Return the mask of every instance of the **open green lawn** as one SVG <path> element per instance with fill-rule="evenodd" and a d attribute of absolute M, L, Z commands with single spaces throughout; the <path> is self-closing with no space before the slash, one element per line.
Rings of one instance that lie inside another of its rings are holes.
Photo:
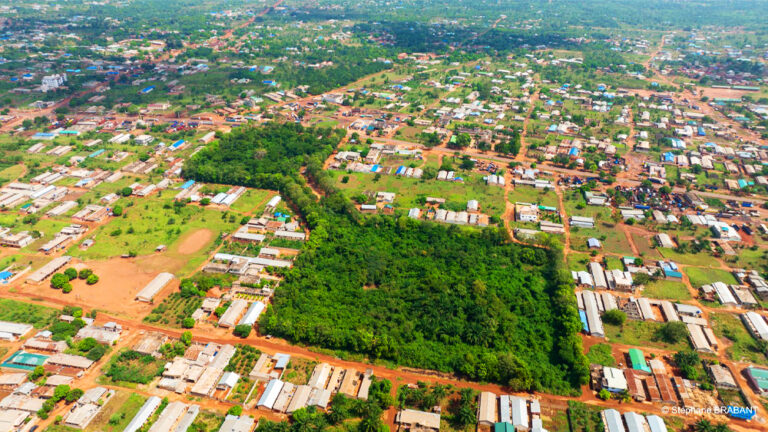
<path fill-rule="evenodd" d="M 224 420 L 223 416 L 219 414 L 208 411 L 201 411 L 199 415 L 196 418 L 189 430 L 193 431 L 204 432 L 215 432 L 219 430 Z"/>
<path fill-rule="evenodd" d="M 727 345 L 726 352 L 729 359 L 736 361 L 750 362 L 764 365 L 768 365 L 768 360 L 763 352 L 761 352 L 757 341 L 750 334 L 739 318 L 733 315 L 725 313 L 710 313 L 710 319 L 713 330 L 722 344 Z"/>
<path fill-rule="evenodd" d="M 652 321 L 645 321 L 627 320 L 622 327 L 608 324 L 604 325 L 605 332 L 607 340 L 611 342 L 634 346 L 655 348 L 676 351 L 680 351 L 690 349 L 690 345 L 687 338 L 674 344 L 667 343 L 660 340 L 656 337 L 656 333 L 663 324 L 663 323 Z"/>
<path fill-rule="evenodd" d="M 580 191 L 577 190 L 563 191 L 564 197 L 563 203 L 568 216 L 580 216 L 597 218 L 595 220 L 610 220 L 612 212 L 611 207 L 605 206 L 595 206 L 587 205 Z"/>
<path fill-rule="evenodd" d="M 0 185 L 3 185 L 12 181 L 18 178 L 24 173 L 25 169 L 23 165 L 19 164 L 15 164 L 0 170 Z"/>
<path fill-rule="evenodd" d="M 535 203 L 546 206 L 558 208 L 559 204 L 559 200 L 554 190 L 537 189 L 533 187 L 525 186 L 517 186 L 509 192 L 508 197 L 509 202 L 514 203 L 518 202 L 531 203 Z"/>
<path fill-rule="evenodd" d="M 210 243 L 223 232 L 231 232 L 237 228 L 240 218 L 233 213 L 225 217 L 225 213 L 221 211 L 192 205 L 178 207 L 174 205 L 171 199 L 158 199 L 152 198 L 136 199 L 132 198 L 124 201 L 124 216 L 116 217 L 97 229 L 94 236 L 95 244 L 87 250 L 80 250 L 77 245 L 70 248 L 68 254 L 84 259 L 104 259 L 130 253 L 145 255 L 153 252 L 157 246 L 163 244 L 167 246 L 169 254 L 173 254 L 180 239 L 184 240 L 185 234 L 204 228 L 213 231 Z"/>
<path fill-rule="evenodd" d="M 616 366 L 616 361 L 612 354 L 611 347 L 609 344 L 601 343 L 592 346 L 586 355 L 588 360 L 590 364 L 597 364 L 612 367 Z"/>
<path fill-rule="evenodd" d="M 587 253 L 570 252 L 567 256 L 567 262 L 569 270 L 574 271 L 585 271 L 588 263 L 590 262 L 590 257 Z"/>
<path fill-rule="evenodd" d="M 644 236 L 632 233 L 631 235 L 636 246 L 642 258 L 646 259 L 650 259 L 657 260 L 662 258 L 661 254 L 652 246 L 650 240 Z"/>
<path fill-rule="evenodd" d="M 727 257 L 726 261 L 736 267 L 743 267 L 749 269 L 754 269 L 763 272 L 768 271 L 768 249 L 758 249 L 754 250 L 745 248 L 736 251 L 736 257 Z"/>
<path fill-rule="evenodd" d="M 633 252 L 629 244 L 623 231 L 619 229 L 611 222 L 597 222 L 595 229 L 589 229 L 574 227 L 571 228 L 571 246 L 575 249 L 581 251 L 587 251 L 587 240 L 592 237 L 597 238 L 602 243 L 602 252 L 622 256 L 633 256 Z"/>
<path fill-rule="evenodd" d="M 646 285 L 643 291 L 645 297 L 657 299 L 664 299 L 678 302 L 692 299 L 691 295 L 685 284 L 679 282 L 663 280 L 657 280 Z"/>
<path fill-rule="evenodd" d="M 48 326 L 58 316 L 60 312 L 54 309 L 46 307 L 17 301 L 8 299 L 0 299 L 0 321 L 7 321 L 31 324 L 39 329 Z"/>
<path fill-rule="evenodd" d="M 245 213 L 252 213 L 255 215 L 260 215 L 270 198 L 278 193 L 276 192 L 258 189 L 247 189 L 245 193 L 234 203 L 230 207 L 233 211 Z"/>
<path fill-rule="evenodd" d="M 396 192 L 394 207 L 405 209 L 416 207 L 423 208 L 423 205 L 418 203 L 418 199 L 428 197 L 444 198 L 448 209 L 465 209 L 468 200 L 474 199 L 478 201 L 480 206 L 480 211 L 490 216 L 501 216 L 505 209 L 503 188 L 495 186 L 487 186 L 479 175 L 473 175 L 460 174 L 465 178 L 465 182 L 453 182 L 434 180 L 425 180 L 389 175 L 381 175 L 377 182 L 376 175 L 367 173 L 350 173 L 335 171 L 330 171 L 337 180 L 337 186 L 346 192 L 349 197 L 370 192 Z M 348 183 L 343 183 L 342 179 L 348 176 Z"/>
<path fill-rule="evenodd" d="M 605 269 L 608 270 L 618 269 L 623 270 L 624 266 L 620 258 L 613 256 L 605 256 L 604 259 L 605 265 Z"/>
<path fill-rule="evenodd" d="M 683 270 L 688 277 L 692 286 L 695 288 L 699 288 L 703 285 L 719 281 L 728 284 L 738 284 L 735 278 L 731 273 L 724 270 L 711 268 L 687 267 L 683 269 Z"/>
<path fill-rule="evenodd" d="M 102 410 L 91 422 L 86 431 L 89 432 L 116 432 L 123 431 L 147 399 L 143 396 L 135 393 L 130 393 L 126 391 L 118 391 L 116 395 L 108 402 Z M 110 418 L 114 418 L 114 424 L 110 423 Z"/>
<path fill-rule="evenodd" d="M 719 263 L 709 254 L 705 252 L 695 253 L 686 253 L 682 254 L 678 253 L 672 249 L 666 248 L 659 248 L 660 253 L 662 254 L 664 258 L 681 264 L 705 267 L 718 267 Z"/>

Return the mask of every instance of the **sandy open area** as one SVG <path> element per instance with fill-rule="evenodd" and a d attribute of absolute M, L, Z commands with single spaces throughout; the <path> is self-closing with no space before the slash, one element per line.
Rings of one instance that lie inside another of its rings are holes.
<path fill-rule="evenodd" d="M 136 294 L 160 272 L 149 269 L 136 263 L 133 259 L 114 258 L 109 260 L 85 262 L 73 261 L 72 266 L 78 268 L 91 268 L 101 281 L 94 285 L 87 285 L 84 280 L 76 279 L 72 281 L 73 291 L 65 295 L 61 290 L 51 289 L 49 279 L 39 285 L 22 284 L 16 288 L 19 292 L 30 296 L 51 299 L 57 302 L 84 304 L 90 309 L 100 309 L 117 315 L 135 318 L 142 318 L 152 310 L 154 305 L 135 301 Z M 172 291 L 178 289 L 179 281 L 174 281 L 155 297 L 154 304 L 158 304 Z"/>
<path fill-rule="evenodd" d="M 201 250 L 210 242 L 213 237 L 213 231 L 206 229 L 200 229 L 187 235 L 177 246 L 177 252 L 184 255 L 193 254 Z"/>
<path fill-rule="evenodd" d="M 700 90 L 703 96 L 707 96 L 711 99 L 718 98 L 724 98 L 739 99 L 748 94 L 754 94 L 757 92 L 753 92 L 741 90 L 728 89 L 714 88 L 701 88 Z"/>

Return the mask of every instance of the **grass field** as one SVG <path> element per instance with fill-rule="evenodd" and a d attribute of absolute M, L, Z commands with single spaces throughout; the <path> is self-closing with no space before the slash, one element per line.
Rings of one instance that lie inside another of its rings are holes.
<path fill-rule="evenodd" d="M 533 187 L 523 186 L 518 186 L 509 192 L 508 197 L 508 201 L 512 203 L 521 202 L 538 204 L 553 207 L 558 207 L 559 201 L 556 193 L 552 190 L 537 189 Z"/>
<path fill-rule="evenodd" d="M 232 211 L 244 213 L 252 213 L 258 215 L 260 215 L 270 198 L 278 193 L 272 191 L 257 189 L 247 189 L 245 193 L 229 207 Z"/>
<path fill-rule="evenodd" d="M 610 344 L 601 343 L 592 346 L 586 355 L 588 360 L 590 364 L 597 364 L 605 366 L 613 367 L 616 365 L 616 361 L 612 354 Z"/>
<path fill-rule="evenodd" d="M 592 217 L 598 220 L 610 220 L 612 212 L 611 207 L 605 206 L 595 206 L 587 205 L 580 191 L 575 190 L 564 191 L 564 198 L 563 202 L 567 216 L 577 216 Z"/>
<path fill-rule="evenodd" d="M 595 229 L 588 229 L 575 227 L 571 228 L 571 244 L 573 248 L 582 251 L 587 251 L 587 239 L 593 237 L 601 241 L 603 252 L 622 256 L 632 256 L 633 252 L 629 244 L 623 231 L 616 228 L 616 225 L 611 222 L 597 222 Z"/>
<path fill-rule="evenodd" d="M 720 264 L 707 253 L 702 252 L 694 254 L 695 253 L 687 253 L 681 254 L 676 252 L 672 249 L 666 248 L 659 248 L 659 250 L 665 259 L 668 259 L 681 264 L 704 267 L 716 267 Z"/>
<path fill-rule="evenodd" d="M 612 256 L 606 256 L 604 257 L 605 265 L 605 269 L 608 270 L 618 269 L 623 270 L 624 266 L 622 262 L 618 257 Z"/>
<path fill-rule="evenodd" d="M 419 198 L 431 197 L 444 198 L 446 202 L 446 208 L 464 210 L 468 200 L 474 199 L 479 202 L 481 212 L 491 216 L 500 216 L 505 211 L 504 194 L 503 188 L 486 185 L 482 178 L 477 175 L 465 176 L 465 182 L 453 182 L 434 180 L 425 180 L 389 175 L 382 175 L 378 181 L 375 180 L 376 176 L 368 173 L 350 173 L 331 171 L 332 175 L 336 177 L 338 187 L 346 191 L 348 197 L 355 196 L 360 194 L 380 192 L 393 192 L 397 194 L 394 201 L 394 207 L 405 209 L 416 207 L 423 208 L 423 205 L 418 203 Z M 347 183 L 341 182 L 346 176 L 350 177 Z"/>
<path fill-rule="evenodd" d="M 12 181 L 16 179 L 22 175 L 25 171 L 24 165 L 19 164 L 15 164 L 0 170 L 0 184 L 3 185 Z"/>
<path fill-rule="evenodd" d="M 749 333 L 739 318 L 733 315 L 725 313 L 711 313 L 710 318 L 713 330 L 718 338 L 724 343 L 731 343 L 725 350 L 729 359 L 736 361 L 750 362 L 764 365 L 768 365 L 768 360 L 763 352 L 761 352 L 758 343 Z"/>
<path fill-rule="evenodd" d="M 102 410 L 91 422 L 86 431 L 89 432 L 95 432 L 99 431 L 106 432 L 116 432 L 123 431 L 147 399 L 143 396 L 138 394 L 125 391 L 118 391 L 116 395 L 110 400 Z M 110 419 L 113 419 L 113 423 L 110 423 Z"/>
<path fill-rule="evenodd" d="M 657 299 L 663 299 L 680 302 L 681 301 L 690 300 L 692 297 L 686 285 L 682 283 L 678 282 L 662 280 L 657 280 L 646 285 L 643 291 L 645 297 Z"/>
<path fill-rule="evenodd" d="M 588 254 L 575 252 L 572 252 L 567 255 L 567 260 L 568 268 L 572 271 L 586 271 L 587 265 L 590 261 L 590 257 Z"/>
<path fill-rule="evenodd" d="M 95 244 L 84 252 L 74 245 L 67 254 L 83 259 L 104 259 L 130 253 L 145 255 L 153 252 L 158 245 L 165 244 L 169 250 L 165 254 L 172 254 L 176 249 L 177 243 L 185 234 L 204 228 L 211 230 L 214 235 L 209 244 L 222 232 L 230 232 L 237 228 L 240 218 L 233 213 L 226 214 L 221 211 L 191 205 L 175 207 L 171 199 L 144 198 L 126 200 L 124 206 L 125 211 L 124 216 L 114 218 L 96 230 L 94 236 Z"/>
<path fill-rule="evenodd" d="M 160 323 L 175 328 L 181 328 L 182 321 L 186 318 L 191 316 L 193 312 L 202 305 L 203 298 L 195 296 L 184 298 L 177 291 L 168 296 L 145 317 L 143 321 L 147 323 Z"/>
<path fill-rule="evenodd" d="M 641 256 L 645 259 L 661 259 L 662 257 L 658 250 L 652 247 L 651 243 L 649 239 L 643 236 L 633 233 L 631 235 L 634 242 Z"/>
<path fill-rule="evenodd" d="M 649 321 L 642 321 L 628 320 L 622 327 L 606 324 L 604 327 L 607 340 L 611 342 L 635 346 L 663 349 L 673 351 L 680 351 L 690 349 L 689 343 L 687 339 L 671 344 L 661 341 L 656 338 L 656 333 L 663 324 L 659 322 Z"/>
<path fill-rule="evenodd" d="M 60 311 L 47 307 L 30 304 L 8 299 L 0 299 L 0 321 L 7 321 L 31 324 L 39 329 L 45 327 L 53 322 L 55 318 L 59 315 Z"/>
<path fill-rule="evenodd" d="M 729 272 L 719 269 L 692 267 L 685 267 L 683 270 L 688 277 L 692 286 L 695 288 L 699 288 L 703 285 L 719 281 L 728 284 L 737 284 L 735 277 Z"/>
<path fill-rule="evenodd" d="M 739 267 L 744 267 L 748 269 L 754 269 L 763 272 L 768 271 L 768 249 L 760 249 L 754 250 L 746 248 L 737 250 L 737 256 L 733 257 L 728 257 L 727 261 L 733 265 Z"/>
<path fill-rule="evenodd" d="M 570 432 L 594 432 L 603 431 L 604 429 L 603 423 L 600 415 L 601 411 L 600 407 L 595 407 L 576 401 L 568 401 L 568 418 L 570 426 Z"/>
<path fill-rule="evenodd" d="M 317 362 L 293 356 L 291 359 L 282 378 L 285 381 L 298 385 L 302 385 L 307 384 Z"/>
<path fill-rule="evenodd" d="M 218 431 L 224 421 L 224 417 L 218 414 L 212 412 L 206 411 L 201 411 L 190 428 L 189 431 L 206 432 L 214 432 Z"/>

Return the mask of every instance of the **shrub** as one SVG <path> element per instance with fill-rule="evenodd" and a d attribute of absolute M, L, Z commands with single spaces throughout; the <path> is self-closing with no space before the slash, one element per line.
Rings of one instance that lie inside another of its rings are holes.
<path fill-rule="evenodd" d="M 90 269 L 82 269 L 78 274 L 78 278 L 82 280 L 84 280 L 88 278 L 89 276 L 93 274 L 93 271 Z"/>
<path fill-rule="evenodd" d="M 99 280 L 99 278 L 97 275 L 93 274 L 91 274 L 91 275 L 87 277 L 86 282 L 88 285 L 92 285 L 96 284 Z"/>
<path fill-rule="evenodd" d="M 59 289 L 63 288 L 64 284 L 68 283 L 69 279 L 65 274 L 61 273 L 56 273 L 51 277 L 51 281 L 50 283 L 52 288 Z"/>
<path fill-rule="evenodd" d="M 230 408 L 227 412 L 228 415 L 239 416 L 242 414 L 243 410 L 242 406 L 238 405 L 237 405 L 230 407 Z"/>
<path fill-rule="evenodd" d="M 189 329 L 194 327 L 195 321 L 193 318 L 189 317 L 187 318 L 185 318 L 182 322 L 182 327 L 185 328 Z"/>
<path fill-rule="evenodd" d="M 673 344 L 686 339 L 688 334 L 686 324 L 680 321 L 674 322 L 667 322 L 660 327 L 656 334 L 656 338 L 667 343 Z"/>
<path fill-rule="evenodd" d="M 239 337 L 244 338 L 248 337 L 251 332 L 252 328 L 252 326 L 250 325 L 244 324 L 242 325 L 237 325 L 234 330 L 234 335 Z"/>
<path fill-rule="evenodd" d="M 604 313 L 602 317 L 604 322 L 608 324 L 619 326 L 623 325 L 627 318 L 626 314 L 622 311 L 617 309 L 612 309 L 614 310 L 609 310 Z"/>
<path fill-rule="evenodd" d="M 68 282 L 64 284 L 64 285 L 62 288 L 62 292 L 65 293 L 69 293 L 73 290 L 72 285 Z"/>
<path fill-rule="evenodd" d="M 91 349 L 86 355 L 86 358 L 93 361 L 97 361 L 101 359 L 106 353 L 107 351 L 107 347 L 103 345 L 99 344 Z"/>
<path fill-rule="evenodd" d="M 68 280 L 70 281 L 77 278 L 78 277 L 78 273 L 76 269 L 70 267 L 64 271 L 64 275 L 67 276 Z"/>

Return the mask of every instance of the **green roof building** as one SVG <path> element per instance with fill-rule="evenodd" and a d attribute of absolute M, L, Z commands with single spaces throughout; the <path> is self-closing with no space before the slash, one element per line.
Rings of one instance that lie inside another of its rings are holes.
<path fill-rule="evenodd" d="M 629 352 L 630 361 L 633 369 L 646 372 L 651 374 L 651 370 L 646 361 L 643 353 L 640 349 L 632 348 Z"/>
<path fill-rule="evenodd" d="M 515 428 L 514 427 L 511 423 L 505 422 L 499 422 L 494 424 L 494 432 L 515 432 Z"/>
<path fill-rule="evenodd" d="M 762 396 L 768 396 L 768 370 L 760 368 L 751 367 L 746 369 L 746 373 L 748 381 L 755 391 Z"/>

